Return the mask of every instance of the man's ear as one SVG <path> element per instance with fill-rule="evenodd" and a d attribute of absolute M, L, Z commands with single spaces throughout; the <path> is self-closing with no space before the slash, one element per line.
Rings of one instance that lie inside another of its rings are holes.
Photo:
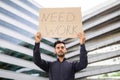
<path fill-rule="evenodd" d="M 54 50 L 54 51 L 56 55 L 56 50 Z"/>
<path fill-rule="evenodd" d="M 65 50 L 67 54 L 67 49 L 65 49 Z"/>

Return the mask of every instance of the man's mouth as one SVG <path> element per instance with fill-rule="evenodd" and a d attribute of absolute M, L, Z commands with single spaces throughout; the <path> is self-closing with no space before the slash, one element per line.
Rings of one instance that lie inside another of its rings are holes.
<path fill-rule="evenodd" d="M 59 51 L 59 53 L 63 53 L 63 51 Z"/>

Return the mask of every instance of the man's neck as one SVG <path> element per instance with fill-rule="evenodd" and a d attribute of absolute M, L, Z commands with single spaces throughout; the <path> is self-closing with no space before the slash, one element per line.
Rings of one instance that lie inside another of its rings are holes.
<path fill-rule="evenodd" d="M 58 57 L 59 61 L 62 62 L 63 62 L 64 58 L 65 57 Z"/>

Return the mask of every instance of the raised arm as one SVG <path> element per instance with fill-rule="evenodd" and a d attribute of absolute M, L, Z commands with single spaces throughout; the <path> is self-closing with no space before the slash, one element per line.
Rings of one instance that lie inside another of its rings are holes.
<path fill-rule="evenodd" d="M 42 69 L 47 72 L 49 71 L 49 62 L 42 59 L 41 58 L 39 45 L 40 45 L 41 38 L 41 34 L 42 33 L 38 32 L 37 33 L 35 36 L 35 44 L 33 52 L 33 59 L 35 64 Z"/>
<path fill-rule="evenodd" d="M 73 64 L 75 72 L 79 71 L 87 67 L 88 61 L 87 56 L 87 52 L 85 46 L 85 42 L 86 38 L 85 40 L 85 34 L 84 33 L 80 33 L 79 32 L 78 37 L 80 40 L 81 49 L 80 50 L 80 56 L 79 54 L 80 60 L 77 62 L 73 62 Z"/>

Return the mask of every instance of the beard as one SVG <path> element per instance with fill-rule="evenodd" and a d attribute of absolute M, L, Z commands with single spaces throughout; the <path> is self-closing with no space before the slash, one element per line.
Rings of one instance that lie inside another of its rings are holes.
<path fill-rule="evenodd" d="M 66 55 L 64 54 L 61 54 L 56 56 L 60 57 L 64 57 Z"/>

